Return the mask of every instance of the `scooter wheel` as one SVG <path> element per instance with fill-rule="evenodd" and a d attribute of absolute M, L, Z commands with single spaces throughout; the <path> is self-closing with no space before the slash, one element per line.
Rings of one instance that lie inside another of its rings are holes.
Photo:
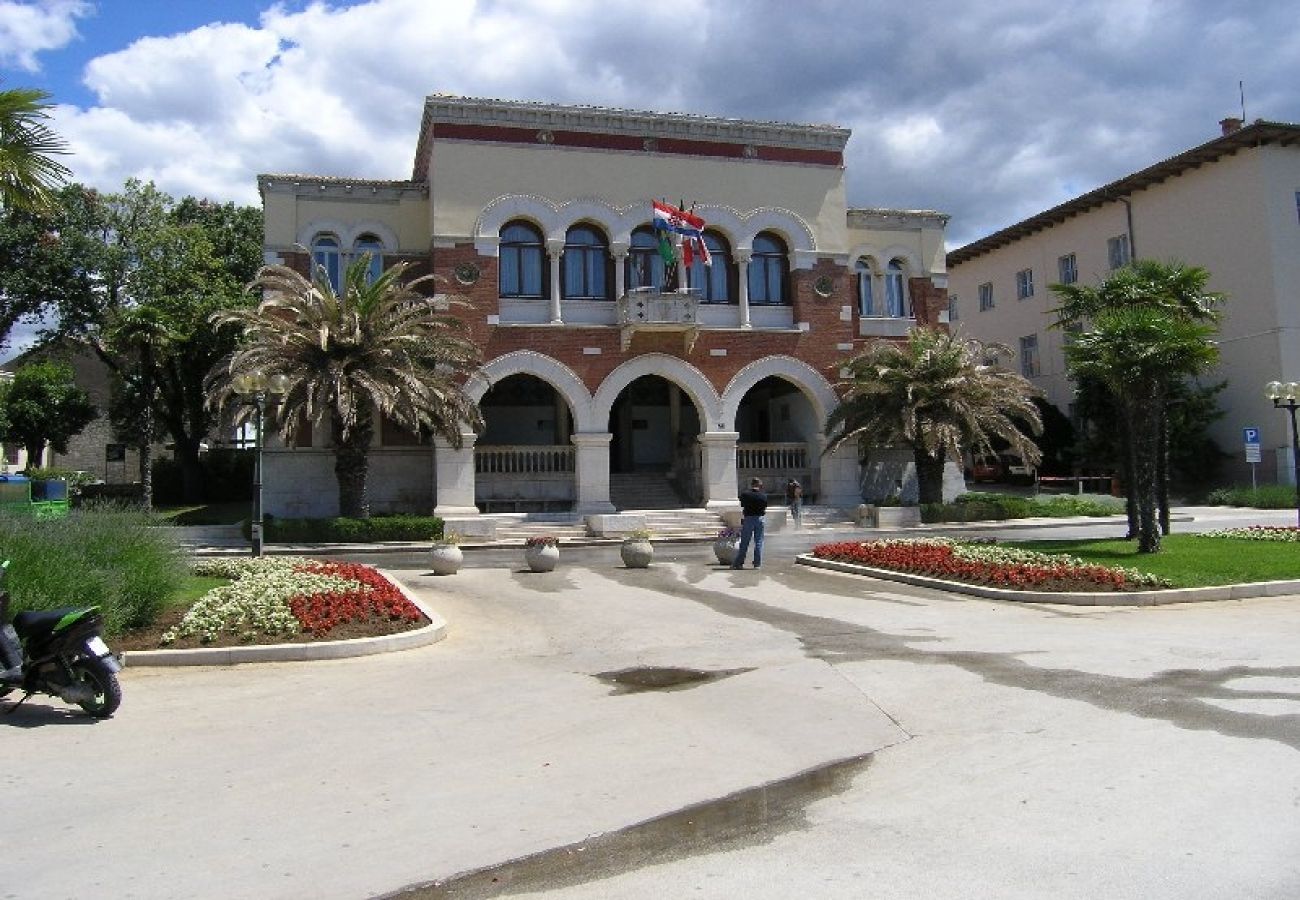
<path fill-rule="evenodd" d="M 120 706 L 122 695 L 121 688 L 117 677 L 100 659 L 82 659 L 72 664 L 74 678 L 80 683 L 89 686 L 95 692 L 92 700 L 79 704 L 86 713 L 97 718 L 109 718 Z"/>

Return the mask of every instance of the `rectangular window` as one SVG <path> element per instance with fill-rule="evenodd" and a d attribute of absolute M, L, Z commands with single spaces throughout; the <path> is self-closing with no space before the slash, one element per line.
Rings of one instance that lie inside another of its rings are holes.
<path fill-rule="evenodd" d="M 1058 258 L 1058 281 L 1062 284 L 1073 284 L 1077 282 L 1077 266 L 1075 254 L 1071 253 Z"/>
<path fill-rule="evenodd" d="M 1018 299 L 1022 300 L 1033 296 L 1034 292 L 1032 269 L 1025 269 L 1016 272 L 1017 295 Z"/>
<path fill-rule="evenodd" d="M 1033 377 L 1040 374 L 1037 338 L 1036 334 L 1020 337 L 1021 374 L 1026 377 Z"/>
<path fill-rule="evenodd" d="M 991 282 L 987 282 L 979 285 L 978 289 L 979 299 L 979 307 L 980 311 L 986 311 L 994 308 L 993 286 Z"/>
<path fill-rule="evenodd" d="M 959 317 L 958 296 L 954 294 L 949 294 L 948 301 L 949 321 L 954 322 L 958 321 Z"/>
<path fill-rule="evenodd" d="M 1127 265 L 1130 261 L 1130 254 L 1129 239 L 1127 233 L 1108 239 L 1107 248 L 1109 268 L 1113 270 Z"/>

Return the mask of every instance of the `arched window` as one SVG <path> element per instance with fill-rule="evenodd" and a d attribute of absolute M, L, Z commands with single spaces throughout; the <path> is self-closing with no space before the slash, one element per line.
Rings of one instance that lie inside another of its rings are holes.
<path fill-rule="evenodd" d="M 340 244 L 337 238 L 331 235 L 322 234 L 315 237 L 312 243 L 313 275 L 314 281 L 316 269 L 323 268 L 327 279 L 336 292 L 340 290 L 342 262 Z"/>
<path fill-rule="evenodd" d="M 786 246 L 778 236 L 769 232 L 760 232 L 753 240 L 752 247 L 753 251 L 748 270 L 749 288 L 749 302 L 754 305 L 780 305 L 788 303 L 788 260 Z"/>
<path fill-rule="evenodd" d="M 896 259 L 890 262 L 886 270 L 885 279 L 885 287 L 887 311 L 887 315 L 893 317 L 910 317 L 912 313 L 906 291 L 903 265 Z"/>
<path fill-rule="evenodd" d="M 609 300 L 609 285 L 612 280 L 609 276 L 610 260 L 607 241 L 603 233 L 590 225 L 578 225 L 568 229 L 563 255 L 562 298 L 574 300 Z"/>
<path fill-rule="evenodd" d="M 379 238 L 372 234 L 364 234 L 355 241 L 353 247 L 352 260 L 361 259 L 366 253 L 370 255 L 369 261 L 368 282 L 372 283 L 379 278 L 383 271 L 383 245 Z"/>
<path fill-rule="evenodd" d="M 863 317 L 874 317 L 879 315 L 874 298 L 874 280 L 875 274 L 869 261 L 865 259 L 859 259 L 855 266 L 857 277 L 857 285 L 859 314 Z"/>
<path fill-rule="evenodd" d="M 546 276 L 546 257 L 541 233 L 533 226 L 524 222 L 515 221 L 507 224 L 500 232 L 499 251 L 499 289 L 501 297 L 542 299 Z"/>
<path fill-rule="evenodd" d="M 732 286 L 734 282 L 734 264 L 732 263 L 730 246 L 722 236 L 712 231 L 704 231 L 703 238 L 711 256 L 712 264 L 707 267 L 700 261 L 695 261 L 688 273 L 689 286 L 698 290 L 701 302 L 717 304 L 737 303 Z"/>
<path fill-rule="evenodd" d="M 626 266 L 626 287 L 630 290 L 638 287 L 662 290 L 665 283 L 665 265 L 658 251 L 658 239 L 650 226 L 640 226 L 633 231 Z"/>

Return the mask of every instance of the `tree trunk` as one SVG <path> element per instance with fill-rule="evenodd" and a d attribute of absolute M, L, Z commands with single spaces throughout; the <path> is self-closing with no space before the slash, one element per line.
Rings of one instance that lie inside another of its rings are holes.
<path fill-rule="evenodd" d="M 1167 405 L 1162 400 L 1160 407 L 1156 459 L 1156 477 L 1159 526 L 1162 535 L 1168 535 L 1170 531 L 1169 488 L 1169 421 Z"/>
<path fill-rule="evenodd" d="M 1138 553 L 1154 553 L 1160 550 L 1160 533 L 1157 514 L 1156 460 L 1159 441 L 1159 400 L 1153 396 L 1154 391 L 1148 391 L 1126 404 L 1135 473 L 1133 488 L 1138 508 Z"/>
<path fill-rule="evenodd" d="M 187 435 L 185 440 L 175 440 L 176 456 L 180 465 L 182 481 L 182 497 L 186 503 L 197 503 L 205 501 L 203 469 L 200 459 L 199 438 Z"/>
<path fill-rule="evenodd" d="M 142 490 L 142 506 L 147 513 L 153 509 L 153 493 L 152 472 L 153 468 L 152 445 L 154 426 L 153 404 L 154 394 L 152 371 L 152 354 L 146 341 L 141 351 L 142 436 L 139 447 L 139 467 Z"/>
<path fill-rule="evenodd" d="M 43 441 L 26 444 L 24 449 L 27 455 L 26 469 L 29 471 L 35 469 L 43 468 L 43 456 L 47 442 Z"/>
<path fill-rule="evenodd" d="M 942 450 L 936 457 L 925 453 L 919 448 L 914 448 L 914 462 L 917 475 L 919 504 L 943 503 L 943 474 L 945 458 Z"/>
<path fill-rule="evenodd" d="M 365 519 L 371 517 L 367 493 L 368 451 L 371 441 L 373 429 L 369 421 L 359 422 L 349 432 L 345 438 L 342 433 L 342 425 L 335 416 L 332 423 L 335 451 L 335 474 L 337 479 L 340 516 Z"/>
<path fill-rule="evenodd" d="M 1129 423 L 1127 413 L 1121 413 L 1120 419 L 1121 443 L 1127 524 L 1126 540 L 1136 539 L 1140 531 L 1138 511 L 1136 483 L 1136 460 L 1133 440 L 1132 425 Z"/>

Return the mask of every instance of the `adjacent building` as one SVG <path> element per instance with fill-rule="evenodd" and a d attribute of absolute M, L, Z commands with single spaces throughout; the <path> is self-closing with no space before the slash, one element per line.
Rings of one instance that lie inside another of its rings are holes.
<path fill-rule="evenodd" d="M 965 332 L 982 340 L 997 340 L 1017 351 L 1017 366 L 1062 412 L 1070 412 L 1073 387 L 1065 372 L 1063 346 L 1069 335 L 1049 327 L 1056 302 L 1048 287 L 1053 283 L 1095 283 L 1137 256 L 1202 266 L 1212 273 L 1209 287 L 1228 296 L 1219 342 L 1223 359 L 1215 378 L 1229 382 L 1220 400 L 1227 413 L 1211 432 L 1221 447 L 1233 452 L 1232 477 L 1249 481 L 1251 473 L 1242 450 L 1243 428 L 1260 428 L 1263 457 L 1257 473 L 1261 481 L 1292 481 L 1290 421 L 1264 398 L 1264 385 L 1271 381 L 1300 381 L 1300 125 L 1259 121 L 1244 127 L 1240 119 L 1225 119 L 1220 137 L 984 237 L 948 254 L 951 313 Z"/>
<path fill-rule="evenodd" d="M 433 95 L 426 100 L 410 179 L 389 181 L 306 175 L 260 175 L 268 262 L 285 262 L 304 272 L 319 264 L 334 278 L 350 260 L 368 251 L 378 267 L 408 259 L 418 272 L 433 271 L 470 304 L 460 312 L 483 351 L 484 367 L 468 383 L 487 420 L 483 434 L 467 434 L 461 450 L 384 423 L 371 454 L 371 508 L 457 515 L 510 510 L 588 513 L 651 505 L 734 507 L 739 483 L 757 474 L 774 491 L 794 476 L 819 503 L 848 507 L 910 481 L 905 456 L 886 454 L 862 467 L 853 449 L 824 455 L 823 424 L 834 405 L 841 361 L 870 339 L 901 336 L 915 324 L 937 325 L 947 319 L 944 230 L 948 217 L 936 211 L 848 207 L 843 153 L 851 132 L 838 127 Z M 303 428 L 295 447 L 268 450 L 266 510 L 285 516 L 331 515 L 337 511 L 327 427 Z M 664 267 L 652 227 L 652 200 L 688 208 L 705 221 L 703 236 L 713 263 Z"/>

